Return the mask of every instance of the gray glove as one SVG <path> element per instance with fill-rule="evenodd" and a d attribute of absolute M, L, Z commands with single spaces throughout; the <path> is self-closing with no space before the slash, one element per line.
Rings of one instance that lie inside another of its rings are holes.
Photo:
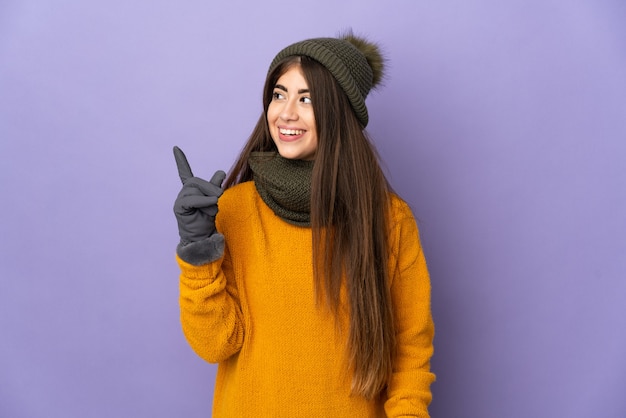
<path fill-rule="evenodd" d="M 220 254 L 208 254 L 202 255 L 207 251 L 215 253 L 210 249 L 219 250 L 219 248 L 212 248 L 220 243 L 223 252 L 223 238 L 220 234 L 216 239 L 207 240 L 216 234 L 215 219 L 218 210 L 217 203 L 223 192 L 221 185 L 225 177 L 224 171 L 218 170 L 209 181 L 193 176 L 191 169 L 183 151 L 175 146 L 173 150 L 180 178 L 183 186 L 174 203 L 174 212 L 177 220 L 180 238 L 180 243 L 177 249 L 178 254 L 185 260 L 197 265 L 210 261 Z M 202 242 L 205 244 L 195 245 L 189 245 Z M 185 251 L 184 247 L 188 247 Z"/>

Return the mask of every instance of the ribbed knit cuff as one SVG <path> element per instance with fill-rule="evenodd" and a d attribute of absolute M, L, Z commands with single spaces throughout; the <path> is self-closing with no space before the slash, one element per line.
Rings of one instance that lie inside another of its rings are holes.
<path fill-rule="evenodd" d="M 210 263 L 219 259 L 224 255 L 224 235 L 216 233 L 203 240 L 186 244 L 179 243 L 176 249 L 178 256 L 184 261 L 195 266 L 199 266 Z"/>

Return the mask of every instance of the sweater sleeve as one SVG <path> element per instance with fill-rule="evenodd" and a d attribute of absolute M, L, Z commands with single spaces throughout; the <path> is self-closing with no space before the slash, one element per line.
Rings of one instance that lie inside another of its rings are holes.
<path fill-rule="evenodd" d="M 184 334 L 192 349 L 202 358 L 211 363 L 223 361 L 239 351 L 243 343 L 244 327 L 237 289 L 231 274 L 228 249 L 227 247 L 223 256 L 219 259 L 203 265 L 197 266 L 188 263 L 176 256 L 181 271 L 180 280 L 180 299 L 181 321 Z"/>
<path fill-rule="evenodd" d="M 432 319 L 430 300 L 430 281 L 425 258 L 419 239 L 417 226 L 408 206 L 404 206 L 402 211 L 404 215 L 397 221 L 392 234 L 391 293 L 394 309 L 397 349 L 393 367 L 393 372 L 387 388 L 387 400 L 385 404 L 385 410 L 388 417 L 429 417 L 428 408 L 432 398 L 430 387 L 436 376 L 430 371 L 430 360 L 433 353 L 434 324 Z"/>

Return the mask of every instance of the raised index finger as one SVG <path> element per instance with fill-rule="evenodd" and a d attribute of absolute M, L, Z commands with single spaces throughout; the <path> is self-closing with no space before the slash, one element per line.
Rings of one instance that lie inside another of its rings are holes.
<path fill-rule="evenodd" d="M 188 179 L 194 176 L 193 175 L 190 166 L 185 155 L 182 150 L 178 146 L 174 146 L 173 150 L 180 178 L 183 183 Z"/>

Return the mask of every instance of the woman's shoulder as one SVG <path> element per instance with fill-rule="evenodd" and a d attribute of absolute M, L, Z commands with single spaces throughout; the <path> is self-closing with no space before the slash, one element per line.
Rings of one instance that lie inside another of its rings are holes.
<path fill-rule="evenodd" d="M 408 203 L 398 195 L 394 193 L 391 193 L 389 199 L 389 207 L 390 211 L 389 215 L 392 221 L 398 222 L 404 219 L 414 219 L 413 213 Z"/>
<path fill-rule="evenodd" d="M 393 193 L 390 198 L 389 210 L 388 214 L 389 218 L 388 229 L 389 227 L 389 242 L 391 250 L 396 255 L 408 249 L 421 247 L 420 240 L 420 235 L 417 221 L 409 204 L 404 199 Z"/>
<path fill-rule="evenodd" d="M 257 216 L 258 212 L 258 204 L 256 200 L 256 189 L 253 182 L 249 181 L 232 186 L 226 189 L 218 201 L 218 211 L 216 220 L 218 224 L 218 230 L 223 233 L 230 231 L 240 225 L 242 220 Z"/>
<path fill-rule="evenodd" d="M 221 211 L 230 209 L 228 208 L 240 209 L 251 204 L 254 200 L 256 192 L 256 189 L 252 181 L 247 181 L 227 188 L 219 199 L 217 204 Z"/>
<path fill-rule="evenodd" d="M 254 181 L 247 181 L 232 186 L 226 189 L 220 199 L 235 199 L 253 195 L 255 190 Z"/>

